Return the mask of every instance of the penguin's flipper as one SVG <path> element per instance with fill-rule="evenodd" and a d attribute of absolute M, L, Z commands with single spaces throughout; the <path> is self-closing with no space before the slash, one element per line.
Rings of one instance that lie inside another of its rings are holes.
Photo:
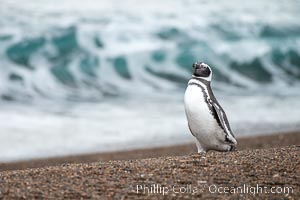
<path fill-rule="evenodd" d="M 222 127 L 225 132 L 226 133 L 232 135 L 234 138 L 234 135 L 231 130 L 227 117 L 224 111 L 220 105 L 215 102 L 211 101 L 211 103 L 213 107 L 217 114 L 219 120 Z"/>

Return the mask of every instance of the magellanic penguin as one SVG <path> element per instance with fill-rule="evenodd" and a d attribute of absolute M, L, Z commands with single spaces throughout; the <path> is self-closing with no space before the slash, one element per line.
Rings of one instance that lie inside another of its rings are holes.
<path fill-rule="evenodd" d="M 196 144 L 198 149 L 198 153 L 203 152 L 207 152 L 208 150 L 227 151 L 231 151 L 236 148 L 237 142 L 231 130 L 228 120 L 224 111 L 216 99 L 213 93 L 210 85 L 212 77 L 212 70 L 207 64 L 199 62 L 193 63 L 193 73 L 192 77 L 189 81 L 185 94 L 184 99 L 185 110 L 188 122 L 189 128 L 192 134 L 196 139 Z"/>

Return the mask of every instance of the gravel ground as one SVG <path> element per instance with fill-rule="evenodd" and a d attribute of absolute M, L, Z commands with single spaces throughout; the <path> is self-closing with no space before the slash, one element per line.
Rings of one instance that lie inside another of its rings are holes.
<path fill-rule="evenodd" d="M 294 145 L 282 148 L 254 149 L 225 153 L 211 152 L 205 154 L 194 154 L 183 156 L 173 156 L 133 160 L 126 160 L 97 162 L 86 164 L 66 164 L 59 166 L 0 172 L 0 198 L 9 199 L 40 199 L 44 198 L 55 199 L 84 199 L 88 198 L 95 199 L 210 199 L 300 199 L 300 146 Z"/>

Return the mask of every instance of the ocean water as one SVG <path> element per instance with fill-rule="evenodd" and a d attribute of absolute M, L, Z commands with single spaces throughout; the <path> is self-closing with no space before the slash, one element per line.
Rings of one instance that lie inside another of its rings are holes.
<path fill-rule="evenodd" d="M 213 80 L 212 85 L 216 96 L 228 115 L 233 130 L 238 137 L 295 130 L 300 130 L 300 0 L 277 1 L 265 0 L 247 2 L 235 0 L 230 1 L 184 0 L 148 1 L 126 0 L 122 1 L 70 0 L 35 1 L 25 0 L 2 0 L 0 4 L 0 162 L 33 158 L 149 147 L 184 143 L 193 141 L 188 129 L 183 106 L 183 96 L 186 84 L 191 75 L 192 65 L 195 61 L 202 61 L 209 64 L 213 70 Z"/>

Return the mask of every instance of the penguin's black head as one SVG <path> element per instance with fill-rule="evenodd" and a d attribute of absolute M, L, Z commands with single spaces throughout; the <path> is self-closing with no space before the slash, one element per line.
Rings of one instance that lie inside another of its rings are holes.
<path fill-rule="evenodd" d="M 210 68 L 207 64 L 201 62 L 197 62 L 193 64 L 193 68 L 194 70 L 193 75 L 197 77 L 210 78 L 212 73 L 211 69 Z"/>

